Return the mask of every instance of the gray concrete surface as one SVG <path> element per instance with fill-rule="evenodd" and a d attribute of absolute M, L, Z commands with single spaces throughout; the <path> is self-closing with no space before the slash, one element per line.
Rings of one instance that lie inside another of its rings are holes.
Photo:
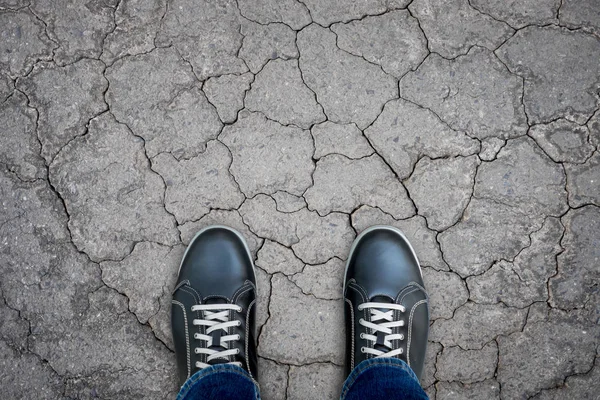
<path fill-rule="evenodd" d="M 210 0 L 108 0 L 84 2 L 72 0 L 0 0 L 0 397 L 7 399 L 168 399 L 177 392 L 169 324 L 170 293 L 182 252 L 196 230 L 213 223 L 232 225 L 245 235 L 256 260 L 260 295 L 258 315 L 262 398 L 266 399 L 333 399 L 339 396 L 344 358 L 341 289 L 344 261 L 355 234 L 372 224 L 391 224 L 402 229 L 415 245 L 431 297 L 431 335 L 423 384 L 432 399 L 594 399 L 600 392 L 600 5 L 597 0 Z"/>

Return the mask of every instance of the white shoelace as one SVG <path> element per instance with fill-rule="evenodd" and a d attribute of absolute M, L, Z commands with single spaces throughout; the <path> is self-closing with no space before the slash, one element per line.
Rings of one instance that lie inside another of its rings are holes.
<path fill-rule="evenodd" d="M 402 305 L 390 303 L 368 302 L 359 305 L 357 310 L 361 311 L 365 309 L 369 309 L 371 313 L 371 321 L 367 321 L 361 318 L 359 324 L 371 330 L 371 334 L 361 333 L 360 338 L 373 342 L 373 347 L 362 347 L 360 352 L 371 354 L 376 358 L 387 357 L 393 357 L 403 354 L 403 348 L 393 349 L 391 340 L 404 340 L 404 334 L 393 334 L 393 328 L 404 326 L 404 320 L 394 320 L 394 311 L 399 311 L 403 313 L 407 310 Z M 373 348 L 378 340 L 377 332 L 385 334 L 383 342 L 384 346 L 391 350 L 387 352 Z"/>
<path fill-rule="evenodd" d="M 220 329 L 228 334 L 228 328 L 242 325 L 240 321 L 229 321 L 229 311 L 241 312 L 242 308 L 234 304 L 205 304 L 201 305 L 195 305 L 191 307 L 192 312 L 199 311 L 204 312 L 204 319 L 193 319 L 193 325 L 206 326 L 206 334 L 194 333 L 194 339 L 203 341 L 201 347 L 195 347 L 195 354 L 208 354 L 207 363 L 218 358 L 222 358 L 227 360 L 229 356 L 239 354 L 239 349 L 228 349 L 228 342 L 236 341 L 240 339 L 240 334 L 220 336 L 220 343 L 213 343 L 213 337 L 209 334 Z M 194 366 L 201 369 L 210 366 L 209 364 L 197 361 Z M 219 351 L 208 348 L 214 345 L 218 345 L 228 350 Z M 228 362 L 231 364 L 242 366 L 240 362 Z"/>

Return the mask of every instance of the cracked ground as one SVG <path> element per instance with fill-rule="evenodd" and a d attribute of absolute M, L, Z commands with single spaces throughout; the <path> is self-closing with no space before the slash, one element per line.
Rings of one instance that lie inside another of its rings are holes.
<path fill-rule="evenodd" d="M 230 225 L 244 233 L 256 261 L 259 296 L 257 323 L 263 399 L 336 399 L 341 391 L 344 343 L 341 283 L 345 259 L 355 235 L 372 224 L 391 224 L 403 230 L 417 249 L 431 301 L 430 341 L 422 384 L 432 399 L 597 399 L 600 389 L 600 7 L 597 0 L 234 0 L 93 0 L 0 0 L 0 390 L 4 399 L 173 398 L 177 391 L 169 315 L 171 290 L 183 250 L 198 229 L 214 223 Z"/>

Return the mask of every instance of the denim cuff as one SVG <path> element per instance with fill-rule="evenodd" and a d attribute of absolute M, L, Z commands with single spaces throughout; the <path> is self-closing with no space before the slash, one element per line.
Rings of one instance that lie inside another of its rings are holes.
<path fill-rule="evenodd" d="M 418 379 L 413 370 L 409 367 L 407 363 L 402 360 L 394 358 L 373 358 L 362 361 L 354 368 L 344 383 L 341 396 L 341 399 L 344 399 L 347 393 L 361 374 L 370 369 L 384 367 L 389 368 L 389 367 L 397 369 L 407 374 L 416 381 L 418 382 Z"/>
<path fill-rule="evenodd" d="M 184 400 L 191 389 L 203 379 L 211 376 L 215 374 L 232 374 L 247 380 L 251 382 L 256 388 L 257 395 L 259 391 L 258 383 L 242 368 L 236 365 L 228 364 L 218 364 L 200 370 L 185 381 L 178 394 L 177 400 Z"/>

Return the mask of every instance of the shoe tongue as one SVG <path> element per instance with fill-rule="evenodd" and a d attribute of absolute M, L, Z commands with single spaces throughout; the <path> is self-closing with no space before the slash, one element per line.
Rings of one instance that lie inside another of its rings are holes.
<path fill-rule="evenodd" d="M 387 296 L 381 295 L 378 295 L 371 297 L 369 301 L 371 302 L 384 303 L 392 303 L 394 302 L 393 299 Z"/>

